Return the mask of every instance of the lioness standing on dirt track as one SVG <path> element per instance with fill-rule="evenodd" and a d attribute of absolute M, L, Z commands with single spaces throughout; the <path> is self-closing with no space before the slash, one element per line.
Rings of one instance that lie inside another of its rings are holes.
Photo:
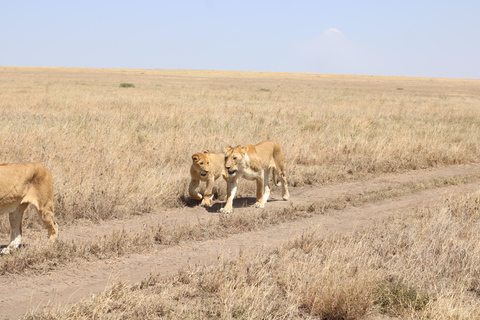
<path fill-rule="evenodd" d="M 225 149 L 225 167 L 228 173 L 227 188 L 227 201 L 225 207 L 220 210 L 220 212 L 229 213 L 233 211 L 233 202 L 237 189 L 237 179 L 244 178 L 248 180 L 255 180 L 257 185 L 256 198 L 256 202 L 254 206 L 258 208 L 263 208 L 270 194 L 269 181 L 269 173 L 272 168 L 275 174 L 280 180 L 282 187 L 282 194 L 283 200 L 288 200 L 289 196 L 285 168 L 284 156 L 283 151 L 278 143 L 274 141 L 263 141 L 256 145 L 240 145 L 234 148 L 229 147 Z"/>
<path fill-rule="evenodd" d="M 53 196 L 53 186 L 52 177 L 49 171 L 41 165 L 37 163 L 18 163 L 16 164 L 4 164 L 0 165 L 0 214 L 5 213 L 9 213 L 9 219 L 11 227 L 11 240 L 8 246 L 1 251 L 2 254 L 8 254 L 10 250 L 18 248 L 21 243 L 23 214 L 30 203 L 36 208 L 41 220 L 48 231 L 50 241 L 53 242 L 57 236 L 58 232 L 58 226 L 54 219 Z"/>

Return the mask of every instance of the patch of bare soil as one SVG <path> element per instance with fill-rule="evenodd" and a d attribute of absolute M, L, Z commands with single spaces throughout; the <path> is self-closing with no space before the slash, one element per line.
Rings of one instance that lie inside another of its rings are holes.
<path fill-rule="evenodd" d="M 438 202 L 449 195 L 473 192 L 480 188 L 480 178 L 471 183 L 427 190 L 343 210 L 332 210 L 325 214 L 273 226 L 257 231 L 233 235 L 226 238 L 195 242 L 189 242 L 173 246 L 156 246 L 151 251 L 108 260 L 89 261 L 63 266 L 44 275 L 31 275 L 27 274 L 0 277 L 0 319 L 15 319 L 29 312 L 34 312 L 48 306 L 72 303 L 104 290 L 110 282 L 119 280 L 131 283 L 138 282 L 150 273 L 168 276 L 173 275 L 189 264 L 198 265 L 209 265 L 217 263 L 220 258 L 234 257 L 241 250 L 267 250 L 278 246 L 308 231 L 315 230 L 326 236 L 336 233 L 344 234 L 363 227 L 368 224 L 393 215 L 399 215 L 406 211 Z M 356 195 L 381 188 L 400 186 L 406 183 L 422 181 L 430 178 L 443 177 L 480 175 L 480 165 L 463 165 L 446 167 L 433 170 L 421 170 L 398 174 L 384 175 L 370 180 L 317 187 L 290 189 L 291 201 L 282 201 L 278 189 L 273 192 L 267 206 L 280 208 L 298 204 L 308 204 L 324 198 L 336 198 L 343 195 Z M 99 225 L 64 228 L 60 229 L 60 238 L 66 241 L 73 240 L 77 242 L 89 240 L 93 237 L 111 233 L 115 229 L 124 229 L 139 232 L 145 225 L 196 223 L 219 217 L 218 210 L 221 204 L 216 204 L 211 211 L 201 207 L 176 209 L 139 216 L 127 220 L 103 222 Z M 261 210 L 248 207 L 252 199 L 235 199 L 235 209 L 238 213 L 244 210 Z M 26 242 L 35 235 L 26 233 L 24 238 Z"/>

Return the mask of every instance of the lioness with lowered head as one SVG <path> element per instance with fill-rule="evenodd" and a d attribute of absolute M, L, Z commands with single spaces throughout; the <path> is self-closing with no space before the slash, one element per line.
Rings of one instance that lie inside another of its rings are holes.
<path fill-rule="evenodd" d="M 15 164 L 4 164 L 0 165 L 0 214 L 5 213 L 9 213 L 9 219 L 11 227 L 11 240 L 8 246 L 1 251 L 2 254 L 8 254 L 11 250 L 19 247 L 21 241 L 22 231 L 22 222 L 24 212 L 30 203 L 36 208 L 41 220 L 48 231 L 50 242 L 54 241 L 58 233 L 58 226 L 54 219 L 53 196 L 53 186 L 52 177 L 49 171 L 41 165 L 37 163 L 19 163 Z"/>
<path fill-rule="evenodd" d="M 224 155 L 221 153 L 212 153 L 206 150 L 205 152 L 192 155 L 192 163 L 190 171 L 191 175 L 191 181 L 189 187 L 189 193 L 192 198 L 196 200 L 200 200 L 203 198 L 201 205 L 210 207 L 212 204 L 214 181 L 222 176 L 226 181 L 226 171 L 224 163 Z M 200 185 L 200 181 L 206 181 L 206 188 L 203 196 L 195 190 Z"/>
<path fill-rule="evenodd" d="M 227 201 L 225 207 L 219 210 L 223 213 L 230 213 L 233 209 L 233 202 L 237 189 L 237 180 L 243 178 L 256 181 L 257 186 L 255 207 L 259 208 L 263 208 L 268 199 L 270 194 L 269 181 L 269 172 L 273 169 L 274 173 L 280 180 L 282 187 L 282 194 L 283 200 L 288 200 L 289 196 L 285 168 L 284 156 L 283 151 L 278 143 L 274 141 L 264 141 L 254 146 L 249 144 L 245 145 L 240 145 L 234 148 L 231 147 L 225 148 L 225 167 L 228 173 L 227 188 Z"/>

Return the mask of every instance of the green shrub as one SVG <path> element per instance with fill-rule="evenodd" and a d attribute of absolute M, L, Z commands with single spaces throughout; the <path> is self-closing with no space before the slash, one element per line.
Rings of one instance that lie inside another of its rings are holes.
<path fill-rule="evenodd" d="M 391 314 L 400 314 L 407 309 L 412 309 L 416 311 L 422 310 L 426 306 L 430 299 L 426 292 L 420 290 L 420 289 L 398 282 L 381 282 L 378 287 L 377 295 L 378 294 L 375 304 L 379 306 L 381 312 Z"/>

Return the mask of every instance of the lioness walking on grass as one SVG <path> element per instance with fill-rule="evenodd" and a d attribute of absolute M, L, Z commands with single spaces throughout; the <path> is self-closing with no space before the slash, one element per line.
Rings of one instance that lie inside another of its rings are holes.
<path fill-rule="evenodd" d="M 257 186 L 255 207 L 259 208 L 263 208 L 268 199 L 270 194 L 269 181 L 269 174 L 271 169 L 279 179 L 282 186 L 282 194 L 283 200 L 289 200 L 288 186 L 285 171 L 285 164 L 283 151 L 278 143 L 274 141 L 264 141 L 254 146 L 249 144 L 245 145 L 240 145 L 234 148 L 231 147 L 225 148 L 225 167 L 228 173 L 227 188 L 227 201 L 225 207 L 220 210 L 220 212 L 229 213 L 233 211 L 233 202 L 237 189 L 237 180 L 241 178 L 249 180 L 255 180 Z"/>
<path fill-rule="evenodd" d="M 15 164 L 4 164 L 0 165 L 0 214 L 8 213 L 11 227 L 11 240 L 8 246 L 1 251 L 2 254 L 8 254 L 11 250 L 19 247 L 22 235 L 22 222 L 24 212 L 30 203 L 36 208 L 41 220 L 48 231 L 50 241 L 53 242 L 57 236 L 58 232 L 58 226 L 54 219 L 53 196 L 53 186 L 52 177 L 49 171 L 41 165 L 37 163 L 19 163 Z"/>

